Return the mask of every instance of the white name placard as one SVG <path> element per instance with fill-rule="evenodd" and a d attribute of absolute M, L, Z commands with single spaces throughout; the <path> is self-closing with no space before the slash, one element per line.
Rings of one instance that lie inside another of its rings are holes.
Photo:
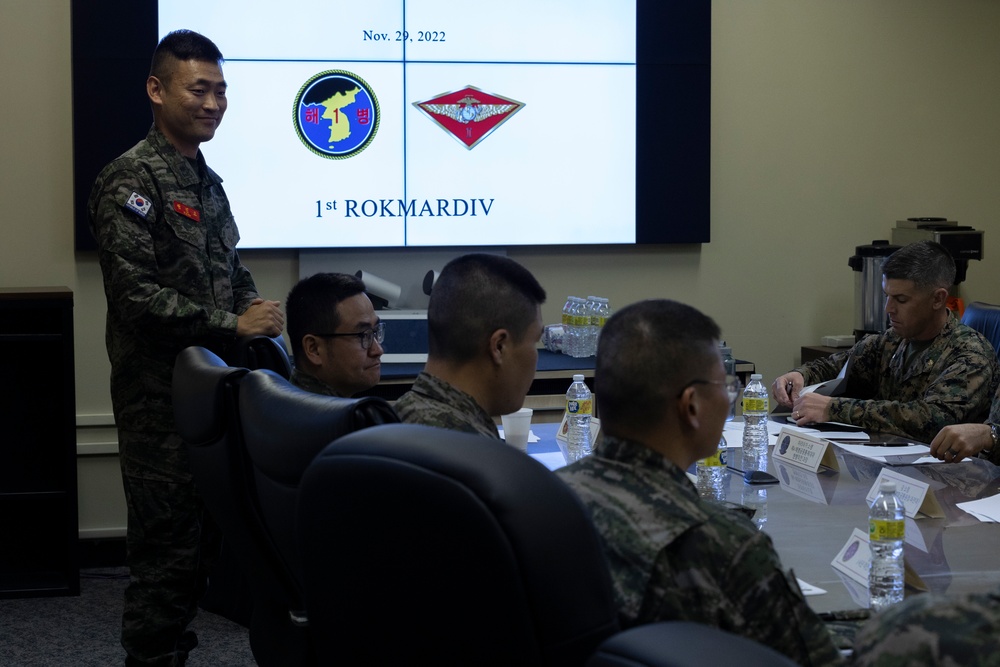
<path fill-rule="evenodd" d="M 933 493 L 928 493 L 930 485 L 897 472 L 886 466 L 881 471 L 878 477 L 866 496 L 869 506 L 878 494 L 883 479 L 892 479 L 896 484 L 896 494 L 903 503 L 906 516 L 914 519 L 918 512 L 933 518 L 944 518 L 943 510 Z"/>
<path fill-rule="evenodd" d="M 771 455 L 775 461 L 780 461 L 816 472 L 821 465 L 833 470 L 839 469 L 833 449 L 829 447 L 829 441 L 807 434 L 782 428 L 778 436 Z"/>
<path fill-rule="evenodd" d="M 868 535 L 860 529 L 854 528 L 849 539 L 831 563 L 834 568 L 867 588 L 868 580 L 871 556 Z"/>

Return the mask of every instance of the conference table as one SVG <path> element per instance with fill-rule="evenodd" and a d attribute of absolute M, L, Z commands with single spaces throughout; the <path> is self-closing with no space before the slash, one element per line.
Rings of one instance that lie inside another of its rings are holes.
<path fill-rule="evenodd" d="M 728 471 L 726 501 L 756 510 L 753 521 L 771 538 L 785 568 L 791 568 L 798 578 L 827 592 L 806 597 L 811 607 L 819 613 L 862 609 L 868 607 L 867 589 L 830 565 L 851 538 L 855 527 L 867 534 L 868 505 L 866 498 L 885 464 L 846 451 L 832 444 L 839 471 L 823 469 L 816 473 L 769 457 L 768 470 L 780 483 L 768 485 L 748 485 L 738 472 Z M 893 471 L 928 484 L 944 515 L 936 519 L 921 514 L 907 520 L 904 556 L 907 564 L 929 591 L 945 593 L 979 592 L 1000 586 L 1000 524 L 983 522 L 959 508 L 955 504 L 1000 494 L 1000 468 L 985 460 L 975 459 L 955 464 L 892 465 Z M 557 424 L 532 424 L 532 431 L 540 441 L 528 444 L 528 453 L 553 469 L 561 463 L 556 435 Z M 737 446 L 729 449 L 729 466 L 742 469 L 742 450 Z M 906 596 L 920 594 L 916 589 L 907 587 Z"/>

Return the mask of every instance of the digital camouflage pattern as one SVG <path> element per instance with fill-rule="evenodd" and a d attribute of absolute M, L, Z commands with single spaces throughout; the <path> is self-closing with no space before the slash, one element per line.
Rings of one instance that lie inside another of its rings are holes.
<path fill-rule="evenodd" d="M 958 423 L 983 422 L 989 413 L 991 401 L 1000 383 L 1000 369 L 995 351 L 983 335 L 958 321 L 952 313 L 943 330 L 928 347 L 914 354 L 908 365 L 904 368 L 907 342 L 891 330 L 867 336 L 848 350 L 810 362 L 794 370 L 802 373 L 806 386 L 834 379 L 849 358 L 853 358 L 850 376 L 851 392 L 855 394 L 855 387 L 861 387 L 860 394 L 869 398 L 833 398 L 830 407 L 830 421 L 852 424 L 873 432 L 893 433 L 929 443 L 944 426 Z"/>
<path fill-rule="evenodd" d="M 93 187 L 88 206 L 91 226 L 97 240 L 108 306 L 106 340 L 112 368 L 112 396 L 117 426 L 137 430 L 174 431 L 174 422 L 169 392 L 175 356 L 188 345 L 204 345 L 218 352 L 235 339 L 237 315 L 245 311 L 258 295 L 249 271 L 241 263 L 235 249 L 239 236 L 220 177 L 207 167 L 200 152 L 196 167 L 179 153 L 154 126 L 145 139 L 103 169 Z M 133 193 L 151 205 L 144 215 L 127 206 Z"/>
<path fill-rule="evenodd" d="M 311 374 L 302 371 L 296 367 L 293 367 L 290 379 L 291 384 L 305 391 L 316 394 L 330 396 L 338 396 L 331 387 Z"/>
<path fill-rule="evenodd" d="M 838 665 L 842 660 L 826 627 L 806 603 L 792 573 L 784 571 L 769 537 L 741 513 L 701 499 L 686 473 L 660 454 L 636 442 L 605 436 L 592 455 L 555 472 L 580 495 L 605 543 L 621 625 L 627 627 L 664 620 L 686 620 L 711 625 L 771 646 L 803 666 Z"/>
<path fill-rule="evenodd" d="M 853 663 L 861 667 L 1000 667 L 1000 591 L 994 590 L 990 592 L 957 596 L 927 593 L 909 597 L 903 602 L 876 615 L 864 625 L 857 636 Z"/>
<path fill-rule="evenodd" d="M 500 439 L 497 427 L 493 420 L 473 397 L 444 381 L 425 372 L 420 372 L 410 390 L 395 403 L 394 408 L 401 421 L 487 436 L 496 439 Z"/>
<path fill-rule="evenodd" d="M 235 249 L 239 236 L 220 177 L 208 168 L 200 151 L 196 160 L 185 159 L 154 126 L 146 138 L 102 170 L 92 190 L 88 206 L 91 227 L 97 239 L 107 301 L 106 343 L 111 364 L 111 390 L 128 511 L 127 556 L 131 579 L 125 594 L 121 642 L 128 654 L 126 664 L 180 665 L 198 640 L 186 627 L 193 617 L 218 545 L 207 524 L 189 467 L 186 446 L 176 433 L 171 396 L 172 373 L 176 354 L 189 345 L 205 345 L 221 355 L 236 336 L 237 314 L 244 312 L 258 295 L 250 274 L 241 263 Z"/>

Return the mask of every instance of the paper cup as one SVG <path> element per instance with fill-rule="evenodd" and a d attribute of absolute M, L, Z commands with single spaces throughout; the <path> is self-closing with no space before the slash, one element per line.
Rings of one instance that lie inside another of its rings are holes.
<path fill-rule="evenodd" d="M 516 412 L 501 417 L 505 441 L 509 444 L 516 447 L 522 451 L 527 451 L 527 443 L 530 431 L 530 427 L 533 410 L 529 408 L 522 408 Z"/>

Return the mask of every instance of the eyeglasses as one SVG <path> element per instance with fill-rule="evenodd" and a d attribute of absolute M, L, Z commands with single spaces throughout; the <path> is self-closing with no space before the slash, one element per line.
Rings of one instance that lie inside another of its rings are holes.
<path fill-rule="evenodd" d="M 693 380 L 683 387 L 677 397 L 679 398 L 687 388 L 696 384 L 705 384 L 720 385 L 724 386 L 727 392 L 730 405 L 733 405 L 740 392 L 742 384 L 737 376 L 733 375 L 727 375 L 725 380 L 717 381 L 698 379 Z"/>
<path fill-rule="evenodd" d="M 370 349 L 374 341 L 382 344 L 385 334 L 385 322 L 380 322 L 374 327 L 360 332 L 346 333 L 318 333 L 314 335 L 326 338 L 341 337 L 355 337 L 359 338 L 363 349 Z"/>

